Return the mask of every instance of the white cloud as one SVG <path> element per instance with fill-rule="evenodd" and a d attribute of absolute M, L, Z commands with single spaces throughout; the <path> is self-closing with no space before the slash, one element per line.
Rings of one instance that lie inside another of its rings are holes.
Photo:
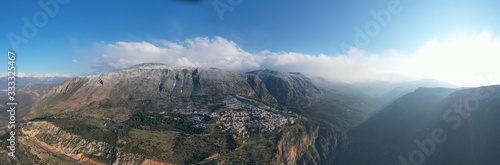
<path fill-rule="evenodd" d="M 69 74 L 55 73 L 39 74 L 32 74 L 20 72 L 18 72 L 17 74 L 16 72 L 16 77 L 28 77 L 41 78 L 45 78 L 60 77 L 64 77 L 68 78 L 73 76 Z M 7 75 L 6 74 L 2 74 L 0 77 L 7 77 Z"/>
<path fill-rule="evenodd" d="M 289 72 L 293 71 L 318 76 L 322 76 L 330 80 L 344 82 L 381 81 L 399 81 L 420 78 L 432 78 L 464 86 L 474 86 L 481 85 L 478 76 L 485 74 L 500 75 L 500 68 L 495 59 L 500 55 L 500 42 L 497 38 L 493 38 L 488 32 L 484 32 L 475 38 L 461 38 L 448 42 L 434 40 L 425 44 L 414 53 L 406 54 L 393 50 L 375 54 L 357 49 L 351 49 L 347 54 L 333 55 L 315 55 L 293 52 L 276 52 L 264 51 L 257 53 L 251 53 L 244 50 L 235 43 L 222 37 L 199 37 L 176 42 L 162 40 L 152 42 L 118 42 L 105 45 L 99 48 L 101 55 L 100 59 L 92 66 L 99 69 L 116 69 L 128 67 L 136 64 L 148 62 L 157 62 L 169 64 L 196 67 L 214 67 L 227 70 L 238 71 L 247 71 L 266 68 Z"/>
<path fill-rule="evenodd" d="M 201 37 L 191 39 L 187 39 L 181 42 L 161 41 L 155 41 L 156 44 L 145 42 L 117 42 L 112 44 L 108 44 L 100 48 L 102 55 L 98 62 L 94 63 L 93 67 L 101 69 L 114 69 L 125 68 L 136 64 L 148 62 L 158 62 L 172 65 L 176 65 L 207 68 L 212 67 L 228 70 L 237 71 L 247 71 L 266 68 L 284 71 L 296 71 L 308 74 L 323 76 L 332 80 L 350 82 L 362 81 L 370 79 L 384 79 L 381 75 L 373 71 L 367 64 L 373 65 L 377 59 L 376 55 L 372 55 L 365 52 L 353 49 L 346 55 L 335 56 L 319 55 L 312 55 L 300 53 L 288 52 L 273 52 L 265 51 L 255 54 L 245 51 L 232 41 L 219 37 L 209 38 Z"/>
<path fill-rule="evenodd" d="M 108 69 L 123 68 L 140 63 L 151 62 L 159 62 L 174 65 L 184 65 L 196 67 L 218 67 L 223 69 L 236 70 L 243 70 L 249 67 L 258 68 L 259 64 L 255 60 L 255 56 L 241 49 L 238 45 L 233 42 L 220 37 L 215 37 L 210 39 L 205 37 L 200 37 L 192 39 L 187 39 L 181 42 L 160 41 L 156 41 L 157 45 L 147 42 L 118 42 L 99 48 L 102 55 L 98 62 L 94 63 L 93 68 Z"/>

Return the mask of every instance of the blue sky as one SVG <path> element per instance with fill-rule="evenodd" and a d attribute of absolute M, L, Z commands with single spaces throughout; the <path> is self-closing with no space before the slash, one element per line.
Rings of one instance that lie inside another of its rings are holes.
<path fill-rule="evenodd" d="M 267 56 L 290 53 L 317 57 L 322 56 L 335 57 L 349 54 L 338 47 L 343 42 L 353 45 L 357 34 L 353 29 L 357 27 L 363 31 L 370 22 L 378 20 L 370 13 L 389 9 L 388 4 L 396 3 L 401 11 L 392 15 L 386 26 L 381 27 L 376 35 L 370 38 L 369 44 L 358 49 L 366 54 L 381 56 L 389 51 L 394 50 L 402 54 L 411 54 L 417 51 L 430 41 L 435 40 L 445 42 L 460 38 L 473 38 L 486 31 L 494 38 L 500 28 L 500 2 L 492 0 L 464 1 L 444 0 L 440 1 L 424 0 L 376 0 L 372 1 L 350 0 L 318 0 L 313 2 L 301 0 L 276 1 L 244 0 L 232 7 L 230 3 L 239 1 L 217 0 L 218 4 L 225 4 L 232 9 L 223 13 L 223 21 L 219 16 L 214 6 L 215 0 L 162 0 L 140 1 L 124 0 L 120 1 L 72 0 L 65 4 L 59 4 L 59 10 L 53 17 L 49 16 L 47 24 L 39 28 L 35 36 L 27 39 L 28 43 L 20 44 L 17 50 L 19 72 L 34 74 L 51 73 L 61 73 L 78 75 L 104 71 L 115 68 L 123 67 L 123 65 L 113 65 L 103 54 L 110 54 L 118 59 L 110 47 L 126 45 L 118 42 L 151 44 L 156 47 L 166 42 L 172 42 L 190 49 L 188 41 L 194 41 L 198 38 L 206 37 L 208 43 L 229 43 L 245 54 Z M 34 1 L 0 1 L 1 38 L 0 49 L 6 51 L 14 47 L 7 34 L 12 33 L 22 36 L 23 16 L 32 22 L 37 12 L 44 11 L 38 2 L 58 2 L 54 0 L 46 0 Z M 248 64 L 253 67 L 233 69 L 240 70 L 267 67 L 287 70 L 284 66 L 260 61 L 256 64 Z M 136 54 L 137 59 L 123 59 L 128 61 L 155 62 L 155 58 L 146 58 L 154 61 L 145 61 L 140 59 L 142 55 Z M 191 65 L 207 67 L 203 62 L 194 63 L 192 59 L 187 58 Z M 179 55 L 174 61 L 184 61 Z M 204 45 L 203 41 L 198 40 L 197 44 Z M 216 41 L 218 37 L 222 38 L 221 42 Z M 168 53 L 162 53 L 167 59 Z"/>

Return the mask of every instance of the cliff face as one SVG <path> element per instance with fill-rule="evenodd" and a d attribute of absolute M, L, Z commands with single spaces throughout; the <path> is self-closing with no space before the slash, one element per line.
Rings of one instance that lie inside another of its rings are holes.
<path fill-rule="evenodd" d="M 295 129 L 288 132 L 284 134 L 284 135 L 278 143 L 278 151 L 277 151 L 274 164 L 278 164 L 293 165 L 298 164 L 299 159 L 308 151 L 309 147 L 313 146 L 316 140 L 318 135 L 318 131 L 319 127 L 316 126 L 309 128 L 311 130 L 303 130 Z"/>
<path fill-rule="evenodd" d="M 287 104 L 291 105 L 292 104 L 301 103 L 301 99 L 305 100 L 313 98 L 319 94 L 320 90 L 313 84 L 309 78 L 299 73 L 294 72 L 290 73 L 284 73 L 276 71 L 265 69 L 267 70 L 260 70 L 249 72 L 250 75 L 255 75 L 266 85 L 267 89 L 272 96 L 280 103 L 285 105 Z"/>
<path fill-rule="evenodd" d="M 299 125 L 287 129 L 278 142 L 278 149 L 272 163 L 277 164 L 295 165 L 296 164 L 313 164 L 317 165 L 324 164 L 332 164 L 335 159 L 341 151 L 340 145 L 346 140 L 346 135 L 342 132 L 335 131 L 328 126 L 313 122 L 303 121 L 298 121 Z"/>

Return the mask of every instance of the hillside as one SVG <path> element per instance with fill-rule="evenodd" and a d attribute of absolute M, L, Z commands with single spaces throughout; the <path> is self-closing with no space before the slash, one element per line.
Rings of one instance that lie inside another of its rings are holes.
<path fill-rule="evenodd" d="M 337 159 L 335 164 L 465 164 L 500 164 L 498 147 L 500 135 L 491 130 L 498 130 L 500 112 L 496 110 L 500 108 L 500 86 L 485 87 L 459 90 L 439 88 L 421 88 L 400 98 L 363 123 L 349 132 L 349 142 L 344 144 L 345 152 Z"/>

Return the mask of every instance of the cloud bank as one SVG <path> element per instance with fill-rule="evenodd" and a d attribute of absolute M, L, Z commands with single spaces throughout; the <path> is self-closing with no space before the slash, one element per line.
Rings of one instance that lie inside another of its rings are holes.
<path fill-rule="evenodd" d="M 25 77 L 42 78 L 51 78 L 62 77 L 69 78 L 73 76 L 69 74 L 54 73 L 40 74 L 32 74 L 20 72 L 18 72 L 17 74 L 16 72 L 16 77 Z M 8 77 L 7 74 L 8 73 L 4 73 L 0 75 L 0 77 Z"/>
<path fill-rule="evenodd" d="M 237 43 L 221 37 L 197 37 L 178 42 L 162 40 L 150 42 L 119 42 L 102 45 L 97 49 L 101 57 L 93 63 L 92 68 L 105 70 L 125 68 L 136 64 L 150 62 L 157 62 L 180 66 L 201 67 L 207 68 L 212 67 L 234 71 L 247 71 L 267 68 L 287 72 L 300 72 L 315 76 L 321 76 L 329 80 L 350 83 L 372 81 L 399 81 L 429 78 L 440 80 L 463 86 L 490 85 L 478 80 L 483 76 L 500 75 L 500 66 L 496 60 L 500 54 L 500 40 L 494 37 L 487 32 L 483 32 L 476 37 L 470 38 L 460 38 L 447 42 L 436 40 L 429 41 L 413 53 L 407 54 L 392 50 L 376 54 L 353 48 L 347 54 L 327 55 L 323 54 L 315 55 L 293 52 L 276 52 L 264 51 L 253 53 L 243 50 Z"/>

